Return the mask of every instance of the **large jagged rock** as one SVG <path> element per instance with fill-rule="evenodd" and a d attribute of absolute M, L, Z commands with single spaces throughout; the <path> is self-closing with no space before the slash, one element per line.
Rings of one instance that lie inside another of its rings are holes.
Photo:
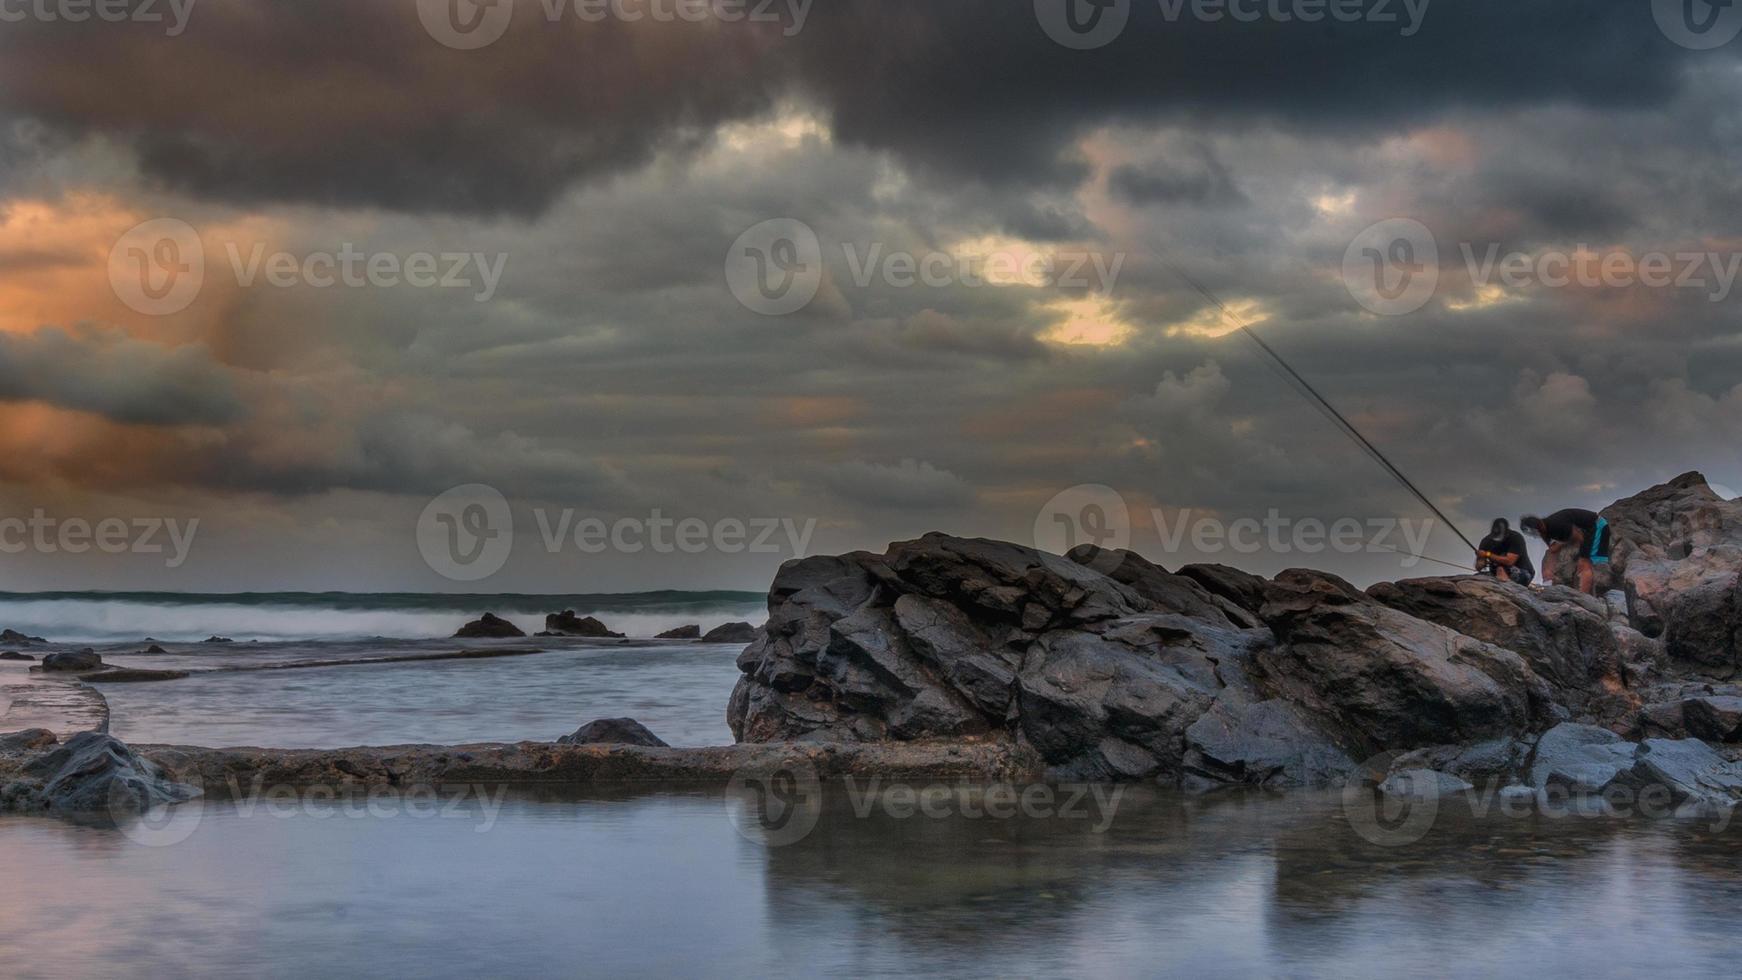
<path fill-rule="evenodd" d="M 1279 643 L 1260 657 L 1260 664 L 1286 698 L 1333 722 L 1348 740 L 1374 751 L 1401 750 L 1448 742 L 1469 742 L 1544 728 L 1558 719 L 1553 692 L 1518 654 L 1392 609 L 1330 574 L 1290 569 L 1269 584 L 1260 614 L 1271 626 Z"/>
<path fill-rule="evenodd" d="M 1651 637 L 1661 635 L 1671 658 L 1706 668 L 1733 670 L 1742 666 L 1742 520 L 1742 502 L 1725 500 L 1712 490 L 1700 473 L 1690 473 L 1613 504 L 1602 512 L 1616 531 L 1616 549 L 1633 625 Z"/>
<path fill-rule="evenodd" d="M 171 781 L 158 766 L 135 753 L 129 746 L 106 734 L 88 732 L 74 736 L 64 744 L 24 765 L 24 778 L 0 791 L 0 797 L 16 808 L 71 814 L 90 813 L 124 814 L 141 812 L 161 804 L 181 802 L 199 794 L 197 790 Z"/>
<path fill-rule="evenodd" d="M 742 742 L 806 739 L 877 741 L 943 737 L 1013 738 L 1035 749 L 1056 779 L 1122 779 L 1155 776 L 1187 782 L 1290 786 L 1337 783 L 1356 773 L 1359 753 L 1400 750 L 1542 730 L 1560 716 L 1551 691 L 1519 655 L 1395 611 L 1331 577 L 1290 572 L 1273 584 L 1207 565 L 1190 576 L 1172 574 L 1130 553 L 1079 549 L 1066 559 L 1014 545 L 930 535 L 875 555 L 864 553 L 789 561 L 773 584 L 768 627 L 740 658 L 741 678 L 729 708 L 729 722 Z"/>
<path fill-rule="evenodd" d="M 1620 695 L 1629 689 L 1629 659 L 1639 650 L 1650 650 L 1650 641 L 1643 637 L 1626 638 L 1632 628 L 1612 618 L 1606 603 L 1568 588 L 1554 587 L 1537 591 L 1483 576 L 1420 579 L 1374 585 L 1367 593 L 1389 607 L 1520 654 L 1554 690 L 1557 700 L 1574 708 L 1584 707 L 1592 697 Z"/>

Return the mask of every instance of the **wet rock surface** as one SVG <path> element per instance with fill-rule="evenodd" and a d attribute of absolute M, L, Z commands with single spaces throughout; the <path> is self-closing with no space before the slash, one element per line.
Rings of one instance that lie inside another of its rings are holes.
<path fill-rule="evenodd" d="M 74 652 L 51 653 L 43 656 L 39 670 L 45 672 L 78 672 L 98 670 L 104 667 L 101 656 L 88 648 Z"/>
<path fill-rule="evenodd" d="M 27 760 L 18 768 L 18 777 L 0 785 L 0 806 L 21 811 L 46 811 L 58 814 L 137 813 L 161 804 L 182 802 L 198 794 L 197 790 L 168 779 L 161 768 L 118 740 L 106 734 L 86 732 Z"/>
<path fill-rule="evenodd" d="M 681 640 L 700 639 L 703 634 L 699 625 L 687 625 L 657 634 L 655 638 L 660 639 Z"/>

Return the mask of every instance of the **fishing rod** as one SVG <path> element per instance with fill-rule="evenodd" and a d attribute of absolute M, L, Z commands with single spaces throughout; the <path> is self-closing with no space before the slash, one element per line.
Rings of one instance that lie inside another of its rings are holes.
<path fill-rule="evenodd" d="M 1441 510 L 1438 506 L 1405 475 L 1321 393 L 1314 387 L 1240 317 L 1231 310 L 1211 291 L 1181 269 L 1170 266 L 1176 274 L 1212 304 L 1285 372 L 1285 377 L 1301 391 L 1371 458 L 1377 462 L 1398 482 L 1458 536 L 1473 552 L 1479 549 Z"/>
<path fill-rule="evenodd" d="M 1439 559 L 1424 555 L 1416 554 L 1410 551 L 1374 544 L 1372 548 L 1395 554 L 1436 563 L 1445 566 L 1458 569 L 1467 573 L 1471 570 L 1469 565 Z"/>

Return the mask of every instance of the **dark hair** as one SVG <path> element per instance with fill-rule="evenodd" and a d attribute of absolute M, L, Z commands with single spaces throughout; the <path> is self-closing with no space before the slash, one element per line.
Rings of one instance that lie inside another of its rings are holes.
<path fill-rule="evenodd" d="M 1534 534 L 1541 538 L 1543 531 L 1543 522 L 1542 518 L 1532 515 L 1527 515 L 1521 518 L 1520 525 L 1521 528 Z"/>
<path fill-rule="evenodd" d="M 1501 537 L 1507 534 L 1510 530 L 1510 524 L 1506 518 L 1496 518 L 1492 524 L 1491 531 L 1491 536 Z"/>

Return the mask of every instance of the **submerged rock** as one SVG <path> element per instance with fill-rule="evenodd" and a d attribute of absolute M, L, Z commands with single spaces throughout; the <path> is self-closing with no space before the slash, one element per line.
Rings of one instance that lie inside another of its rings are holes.
<path fill-rule="evenodd" d="M 702 638 L 702 631 L 699 625 L 687 625 L 657 634 L 656 639 L 686 640 Z"/>
<path fill-rule="evenodd" d="M 210 644 L 229 644 L 235 642 L 231 638 L 214 635 L 200 642 Z"/>
<path fill-rule="evenodd" d="M 1379 791 L 1386 795 L 1413 798 L 1437 798 L 1454 795 L 1474 788 L 1471 783 L 1450 774 L 1426 769 L 1410 769 L 1393 773 L 1380 784 Z"/>
<path fill-rule="evenodd" d="M 755 640 L 759 632 L 757 628 L 746 622 L 735 622 L 724 624 L 709 631 L 701 637 L 703 642 L 712 643 L 750 643 Z"/>
<path fill-rule="evenodd" d="M 109 667 L 84 676 L 80 679 L 88 683 L 144 683 L 185 679 L 191 674 L 187 671 L 167 670 L 158 670 L 139 668 Z"/>
<path fill-rule="evenodd" d="M 634 719 L 622 718 L 598 720 L 588 723 L 572 734 L 558 739 L 559 744 L 577 745 L 600 744 L 616 744 L 655 747 L 668 747 L 666 743 Z"/>
<path fill-rule="evenodd" d="M 507 621 L 487 612 L 479 619 L 466 624 L 454 634 L 455 638 L 518 638 L 527 636 L 520 628 Z"/>
<path fill-rule="evenodd" d="M 75 652 L 53 653 L 44 656 L 39 670 L 46 672 L 80 672 L 98 670 L 105 666 L 100 656 L 93 649 L 88 648 Z"/>
<path fill-rule="evenodd" d="M 557 636 L 595 638 L 624 638 L 624 634 L 611 631 L 599 620 L 593 617 L 578 617 L 572 609 L 560 613 L 547 615 L 545 621 L 545 630 L 540 636 Z"/>
<path fill-rule="evenodd" d="M 0 653 L 0 661 L 34 662 L 37 659 L 33 656 L 23 654 L 16 651 L 5 651 Z"/>

